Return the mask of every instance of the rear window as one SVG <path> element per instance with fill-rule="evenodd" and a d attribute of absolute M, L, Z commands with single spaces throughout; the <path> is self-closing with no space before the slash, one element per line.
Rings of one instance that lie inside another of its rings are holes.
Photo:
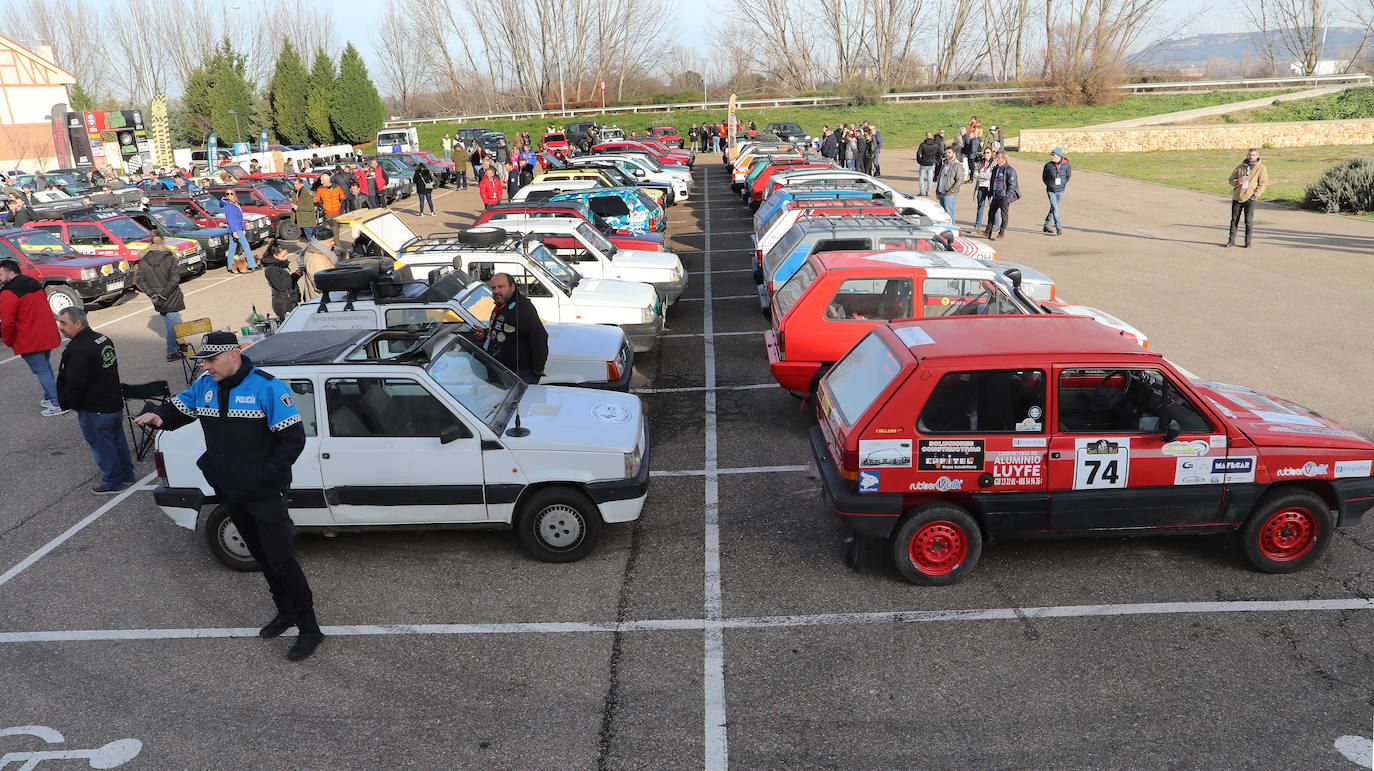
<path fill-rule="evenodd" d="M 776 206 L 764 221 L 758 232 L 761 236 L 768 234 L 773 225 L 781 219 L 787 212 L 792 210 L 782 206 Z"/>
<path fill-rule="evenodd" d="M 566 142 L 567 140 L 565 135 L 561 134 L 548 134 L 544 136 L 544 142 Z"/>
<path fill-rule="evenodd" d="M 801 266 L 793 275 L 775 294 L 774 301 L 777 316 L 781 319 L 790 309 L 801 297 L 809 286 L 815 281 L 817 274 L 815 267 L 808 261 Z"/>
<path fill-rule="evenodd" d="M 851 426 L 872 404 L 875 399 L 896 377 L 902 369 L 901 361 L 880 336 L 871 332 L 857 345 L 825 376 L 824 381 L 834 411 L 844 426 Z"/>

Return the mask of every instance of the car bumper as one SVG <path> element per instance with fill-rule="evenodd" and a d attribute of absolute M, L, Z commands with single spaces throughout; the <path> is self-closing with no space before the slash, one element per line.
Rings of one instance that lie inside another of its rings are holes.
<path fill-rule="evenodd" d="M 684 270 L 683 276 L 679 280 L 668 282 L 658 282 L 651 284 L 663 300 L 664 305 L 674 304 L 684 291 L 688 282 L 687 276 Z"/>
<path fill-rule="evenodd" d="M 69 286 L 73 289 L 82 300 L 87 302 L 96 301 L 117 297 L 133 287 L 133 273 L 124 273 L 116 276 L 102 277 L 98 279 L 87 281 L 78 280 L 70 282 Z"/>
<path fill-rule="evenodd" d="M 765 318 L 771 318 L 771 302 L 766 287 L 761 283 L 756 286 L 756 291 L 759 297 L 759 302 L 761 311 Z M 758 272 L 761 274 L 761 270 Z"/>
<path fill-rule="evenodd" d="M 646 431 L 644 449 L 639 471 L 635 477 L 630 479 L 588 483 L 585 487 L 587 493 L 600 510 L 603 521 L 607 523 L 620 523 L 633 521 L 639 518 L 644 503 L 647 497 L 650 473 L 651 442 Z"/>
<path fill-rule="evenodd" d="M 840 516 L 854 532 L 871 537 L 886 538 L 891 534 L 902 514 L 902 495 L 890 493 L 851 493 L 845 485 L 840 473 L 826 445 L 823 433 L 817 425 L 810 428 L 810 440 L 813 457 L 821 477 L 825 494 L 836 514 Z"/>
<path fill-rule="evenodd" d="M 648 323 L 619 325 L 632 349 L 636 353 L 642 353 L 653 349 L 658 337 L 662 332 L 664 320 L 660 314 L 653 321 Z"/>
<path fill-rule="evenodd" d="M 195 530 L 200 510 L 206 500 L 205 494 L 197 488 L 172 488 L 159 486 L 154 491 L 154 502 L 175 525 L 191 530 Z"/>
<path fill-rule="evenodd" d="M 1338 527 L 1359 526 L 1364 515 L 1374 506 L 1374 478 L 1353 478 L 1355 479 L 1337 480 L 1333 483 L 1338 502 Z"/>
<path fill-rule="evenodd" d="M 771 373 L 782 388 L 796 394 L 807 394 L 811 389 L 812 382 L 821 365 L 816 362 L 789 362 L 784 357 L 784 353 L 777 345 L 774 332 L 770 330 L 763 334 Z"/>

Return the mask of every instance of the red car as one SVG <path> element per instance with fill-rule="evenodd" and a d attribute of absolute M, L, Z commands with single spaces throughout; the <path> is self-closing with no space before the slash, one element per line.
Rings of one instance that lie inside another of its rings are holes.
<path fill-rule="evenodd" d="M 675 128 L 666 126 L 650 127 L 649 132 L 650 138 L 660 141 L 670 149 L 680 149 L 684 147 L 684 139 Z"/>
<path fill-rule="evenodd" d="M 207 193 L 185 194 L 168 192 L 148 195 L 149 203 L 171 208 L 181 213 L 202 227 L 215 228 L 223 228 L 227 226 L 220 198 Z M 264 243 L 273 230 L 272 220 L 265 216 L 244 210 L 245 236 L 252 246 L 257 247 Z"/>
<path fill-rule="evenodd" d="M 208 187 L 205 192 L 209 195 L 221 201 L 232 191 L 236 194 L 240 206 L 245 213 L 249 212 L 263 215 L 270 220 L 273 232 L 280 238 L 288 238 L 283 232 L 283 225 L 290 225 L 295 208 L 291 199 L 271 186 L 263 184 L 238 184 L 236 185 L 216 185 Z"/>
<path fill-rule="evenodd" d="M 614 228 L 591 212 L 587 206 L 579 202 L 541 202 L 537 204 L 517 203 L 496 204 L 480 212 L 472 227 L 494 222 L 499 226 L 500 220 L 508 218 L 522 218 L 548 216 L 580 219 L 592 225 L 618 248 L 643 251 L 664 251 L 664 236 L 659 233 L 636 234 Z"/>
<path fill-rule="evenodd" d="M 685 159 L 690 167 L 691 166 L 695 156 L 695 151 L 690 149 L 676 149 L 671 147 L 664 141 L 651 137 L 646 136 L 639 139 L 641 143 L 671 156 Z"/>
<path fill-rule="evenodd" d="M 774 175 L 783 170 L 792 171 L 804 169 L 819 169 L 834 168 L 832 164 L 809 159 L 787 159 L 772 161 L 759 173 L 748 190 L 742 191 L 751 211 L 757 211 L 770 190 L 771 181 Z"/>
<path fill-rule="evenodd" d="M 542 136 L 541 141 L 542 150 L 552 153 L 561 153 L 565 156 L 571 152 L 571 148 L 569 143 L 565 134 L 561 133 L 547 133 Z"/>
<path fill-rule="evenodd" d="M 685 158 L 669 154 L 666 150 L 650 146 L 641 142 L 629 141 L 602 142 L 592 147 L 592 153 L 639 152 L 647 153 L 661 164 L 665 166 L 669 165 L 690 167 L 691 163 Z"/>
<path fill-rule="evenodd" d="M 139 254 L 151 244 L 152 233 L 119 210 L 90 207 L 80 207 L 56 213 L 56 218 L 37 220 L 27 223 L 24 227 L 45 231 L 70 244 L 73 250 L 84 253 L 119 258 L 133 265 L 137 264 Z M 205 265 L 205 251 L 196 241 L 186 238 L 164 237 L 165 245 L 176 254 L 179 266 L 187 273 L 202 271 Z"/>
<path fill-rule="evenodd" d="M 916 584 L 956 583 L 976 566 L 984 540 L 1215 533 L 1234 533 L 1253 567 L 1271 573 L 1296 572 L 1319 560 L 1338 527 L 1355 526 L 1374 503 L 1374 442 L 1292 402 L 1247 388 L 1197 380 L 1156 354 L 1087 319 L 1057 316 L 925 319 L 877 326 L 819 382 L 818 425 L 810 430 L 812 451 L 833 508 L 856 534 L 887 539 L 892 560 L 903 577 Z"/>
<path fill-rule="evenodd" d="M 0 257 L 14 259 L 23 273 L 36 279 L 44 286 L 50 306 L 54 314 L 68 307 L 82 307 L 86 304 L 116 299 L 134 287 L 130 264 L 119 256 L 86 254 L 77 251 L 54 234 L 38 229 L 22 228 L 0 230 Z"/>

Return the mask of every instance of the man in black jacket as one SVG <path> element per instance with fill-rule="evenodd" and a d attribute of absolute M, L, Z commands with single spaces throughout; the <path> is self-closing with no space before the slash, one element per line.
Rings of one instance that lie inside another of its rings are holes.
<path fill-rule="evenodd" d="M 91 490 L 98 495 L 118 493 L 135 481 L 133 463 L 123 427 L 123 406 L 116 354 L 111 339 L 89 328 L 85 311 L 72 305 L 60 311 L 57 318 L 58 329 L 71 341 L 62 353 L 56 384 L 59 402 L 64 409 L 75 410 L 82 433 L 102 474 L 102 483 Z"/>
<path fill-rule="evenodd" d="M 519 293 L 510 275 L 498 272 L 491 278 L 491 291 L 497 304 L 493 311 L 489 330 L 475 330 L 478 340 L 484 340 L 485 349 L 495 358 L 528 383 L 537 384 L 544 371 L 548 353 L 548 336 L 538 313 L 529 300 Z"/>
<path fill-rule="evenodd" d="M 196 355 L 207 374 L 163 405 L 138 417 L 134 423 L 172 430 L 200 419 L 206 448 L 196 464 L 228 513 L 253 558 L 261 564 L 278 612 L 258 633 L 263 639 L 275 638 L 294 625 L 300 631 L 286 658 L 294 661 L 310 656 L 324 638 L 315 617 L 312 592 L 295 555 L 292 526 L 284 496 L 291 486 L 293 464 L 305 446 L 306 436 L 299 413 L 285 384 L 255 366 L 240 350 L 236 336 L 228 331 L 207 333 Z"/>
<path fill-rule="evenodd" d="M 942 153 L 931 132 L 926 132 L 924 140 L 918 146 L 916 156 L 918 167 L 919 195 L 928 195 L 933 189 L 935 166 Z"/>

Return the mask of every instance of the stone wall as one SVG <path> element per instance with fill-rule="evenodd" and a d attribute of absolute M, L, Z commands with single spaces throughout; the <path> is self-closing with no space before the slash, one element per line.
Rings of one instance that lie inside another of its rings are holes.
<path fill-rule="evenodd" d="M 1297 147 L 1348 144 L 1374 144 L 1374 119 L 1295 122 L 1144 127 L 1121 129 L 1054 129 L 1024 130 L 1019 133 L 1019 152 L 1048 152 L 1057 146 L 1068 154 L 1088 152 L 1134 152 L 1163 150 L 1240 149 L 1251 147 Z"/>

